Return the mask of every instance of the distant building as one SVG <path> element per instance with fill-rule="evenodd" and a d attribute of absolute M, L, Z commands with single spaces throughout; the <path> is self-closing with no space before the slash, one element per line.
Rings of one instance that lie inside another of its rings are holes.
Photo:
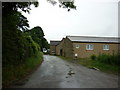
<path fill-rule="evenodd" d="M 120 42 L 118 42 L 118 38 L 116 37 L 117 38 L 113 37 L 98 37 L 82 36 L 66 36 L 66 38 L 64 38 L 57 44 L 56 45 L 54 48 L 55 53 L 54 51 L 54 53 L 57 55 L 59 55 L 67 57 L 76 58 L 74 57 L 81 58 L 85 58 L 89 57 L 94 54 L 94 55 L 98 56 L 98 55 L 103 53 L 107 54 L 111 54 L 111 55 L 113 54 L 120 53 L 119 50 L 120 52 Z"/>
<path fill-rule="evenodd" d="M 61 42 L 59 41 L 52 41 L 51 39 L 50 44 L 50 54 L 52 55 L 56 55 L 56 46 Z"/>

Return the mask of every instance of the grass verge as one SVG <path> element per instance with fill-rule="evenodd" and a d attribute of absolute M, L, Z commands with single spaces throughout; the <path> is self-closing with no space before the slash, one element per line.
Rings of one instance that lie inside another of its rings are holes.
<path fill-rule="evenodd" d="M 39 52 L 38 55 L 34 56 L 31 57 L 26 59 L 24 64 L 18 65 L 19 66 L 7 65 L 7 66 L 2 68 L 2 82 L 3 88 L 6 87 L 8 87 L 12 84 L 19 80 L 20 80 L 28 75 L 42 63 L 43 59 L 43 53 L 41 52 Z"/>
<path fill-rule="evenodd" d="M 74 59 L 63 57 L 64 56 L 59 56 L 57 57 L 61 58 L 66 61 L 73 62 L 77 64 L 80 64 L 89 68 L 93 68 L 93 67 L 97 68 L 101 71 L 112 74 L 119 75 L 120 75 L 120 71 L 118 70 L 120 70 L 120 66 L 116 65 L 105 64 L 97 61 L 98 60 L 92 60 L 88 58 L 85 58 L 73 60 Z"/>

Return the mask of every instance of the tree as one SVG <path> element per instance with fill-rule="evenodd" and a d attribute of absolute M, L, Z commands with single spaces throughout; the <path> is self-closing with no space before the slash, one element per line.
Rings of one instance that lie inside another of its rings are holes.
<path fill-rule="evenodd" d="M 29 13 L 31 9 L 30 10 L 30 6 L 31 4 L 35 5 L 36 8 L 38 6 L 38 2 L 3 2 L 2 5 L 2 9 L 3 13 L 2 11 L 3 23 L 3 31 L 4 29 L 7 25 L 7 28 L 11 29 L 15 28 L 14 29 L 18 28 L 16 29 L 20 29 L 24 31 L 25 29 L 26 31 L 28 26 L 29 28 L 29 26 L 27 18 L 22 15 L 18 10 L 19 9 L 24 12 L 28 12 Z"/>
<path fill-rule="evenodd" d="M 57 4 L 57 1 L 58 1 L 59 3 L 59 7 L 63 8 L 67 8 L 69 12 L 71 9 L 75 9 L 76 11 L 76 6 L 74 4 L 74 0 L 58 0 L 56 1 L 56 0 L 46 0 L 49 2 L 53 5 L 56 5 Z"/>
<path fill-rule="evenodd" d="M 50 47 L 49 43 L 48 42 L 44 37 L 43 40 L 43 48 L 49 49 Z"/>
<path fill-rule="evenodd" d="M 43 37 L 45 36 L 43 31 L 41 27 L 37 26 L 28 31 L 25 32 L 28 33 L 37 44 L 38 42 L 38 44 L 41 48 L 41 52 L 43 49 L 44 48 L 48 49 L 49 47 L 48 43 L 46 39 Z"/>
<path fill-rule="evenodd" d="M 30 6 L 33 5 L 36 7 L 38 7 L 38 2 L 3 2 L 2 5 L 2 41 L 3 47 L 2 51 L 3 55 L 3 65 L 5 65 L 7 61 L 8 62 L 15 63 L 23 61 L 23 59 L 24 59 L 31 55 L 32 54 L 25 55 L 29 52 L 32 53 L 32 50 L 35 51 L 37 50 L 36 47 L 38 47 L 32 40 L 32 39 L 37 43 L 38 43 L 42 51 L 42 48 L 47 47 L 45 48 L 49 47 L 47 40 L 44 37 L 44 33 L 42 29 L 43 28 L 37 27 L 33 28 L 31 36 L 32 38 L 29 37 L 24 35 L 23 32 L 27 31 L 29 26 L 27 18 L 22 15 L 20 12 L 26 12 L 29 13 L 31 9 Z M 68 12 L 70 8 L 77 8 L 74 6 L 74 2 L 58 2 L 62 5 L 59 6 L 64 8 L 64 7 L 68 8 Z M 30 44 L 29 47 L 26 45 Z"/>
<path fill-rule="evenodd" d="M 29 47 L 27 47 L 28 40 L 25 38 L 22 31 L 27 30 L 27 26 L 28 28 L 29 26 L 27 18 L 26 18 L 17 10 L 20 9 L 24 12 L 29 12 L 30 10 L 30 5 L 33 4 L 36 6 L 37 6 L 37 1 L 36 3 L 34 2 L 22 2 L 24 3 L 18 2 L 3 2 L 2 5 L 2 12 L 3 10 L 2 15 L 2 42 L 3 50 L 2 48 L 3 60 L 3 66 L 7 65 L 8 64 L 17 64 L 23 62 L 24 59 L 28 57 L 25 57 L 26 53 L 28 53 L 29 50 L 31 53 L 34 48 L 33 46 L 35 45 L 34 43 Z M 29 48 L 33 47 L 33 49 L 31 49 Z M 31 54 L 27 55 L 30 56 L 30 55 Z"/>

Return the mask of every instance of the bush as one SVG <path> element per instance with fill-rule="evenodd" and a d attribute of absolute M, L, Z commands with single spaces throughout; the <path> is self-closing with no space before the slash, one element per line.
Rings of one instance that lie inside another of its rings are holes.
<path fill-rule="evenodd" d="M 107 64 L 120 65 L 120 60 L 118 60 L 120 57 L 120 55 L 119 54 L 113 55 L 104 54 L 100 54 L 97 58 L 97 60 L 103 63 Z"/>
<path fill-rule="evenodd" d="M 35 42 L 33 40 L 31 37 L 31 36 L 25 34 L 20 31 L 13 32 L 15 33 L 15 35 L 6 31 L 6 32 L 4 31 L 5 34 L 3 36 L 3 60 L 2 64 L 3 62 L 3 67 L 10 64 L 14 65 L 18 65 L 22 63 L 24 63 L 25 59 L 29 57 L 34 56 L 38 53 L 40 49 L 39 45 Z M 9 35 L 6 35 L 7 34 Z"/>
<path fill-rule="evenodd" d="M 25 62 L 22 64 L 20 64 L 16 66 L 10 64 L 5 67 L 1 68 L 3 69 L 2 76 L 2 84 L 3 88 L 9 86 L 13 84 L 17 81 L 22 79 L 29 74 L 34 70 L 35 70 L 35 68 L 41 64 L 43 60 L 43 53 L 41 52 L 37 52 L 39 53 L 35 55 L 37 56 L 33 56 L 26 58 Z"/>
<path fill-rule="evenodd" d="M 116 65 L 120 65 L 120 59 L 119 61 L 120 55 L 118 55 L 120 54 L 111 56 L 111 62 Z"/>
<path fill-rule="evenodd" d="M 96 55 L 91 55 L 91 59 L 93 60 L 96 60 Z"/>
<path fill-rule="evenodd" d="M 25 48 L 23 48 L 27 51 L 26 52 L 25 54 L 29 57 L 30 56 L 36 55 L 39 51 L 40 49 L 40 46 L 34 41 L 33 41 L 32 37 L 28 35 L 29 36 L 25 36 L 26 41 L 25 44 Z"/>

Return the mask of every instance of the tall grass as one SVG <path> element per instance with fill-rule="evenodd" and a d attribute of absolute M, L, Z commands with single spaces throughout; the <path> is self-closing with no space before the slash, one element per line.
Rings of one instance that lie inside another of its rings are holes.
<path fill-rule="evenodd" d="M 32 57 L 26 59 L 24 64 L 16 65 L 18 66 L 11 65 L 7 65 L 7 66 L 2 68 L 3 71 L 2 76 L 3 80 L 2 81 L 3 87 L 9 86 L 11 84 L 16 81 L 21 79 L 27 75 L 34 70 L 37 66 L 41 64 L 43 60 L 43 53 L 39 52 L 36 56 L 32 56 Z"/>
<path fill-rule="evenodd" d="M 96 55 L 92 54 L 94 55 L 90 55 L 92 56 L 90 57 L 92 60 L 96 60 Z"/>
<path fill-rule="evenodd" d="M 97 56 L 97 61 L 107 64 L 116 65 L 120 65 L 120 60 L 118 60 L 120 57 L 120 55 L 118 54 L 114 55 L 104 54 L 99 54 L 101 55 Z"/>
<path fill-rule="evenodd" d="M 99 56 L 95 56 L 96 58 L 97 59 L 93 59 L 93 57 L 94 55 L 91 56 L 91 60 L 92 58 L 91 63 L 88 64 L 92 67 L 96 67 L 103 71 L 110 73 L 117 74 L 117 75 L 120 73 L 119 68 L 120 70 L 120 62 L 119 57 L 120 59 L 120 54 L 114 54 L 116 55 L 112 54 L 114 55 L 106 54 L 100 54 Z"/>

